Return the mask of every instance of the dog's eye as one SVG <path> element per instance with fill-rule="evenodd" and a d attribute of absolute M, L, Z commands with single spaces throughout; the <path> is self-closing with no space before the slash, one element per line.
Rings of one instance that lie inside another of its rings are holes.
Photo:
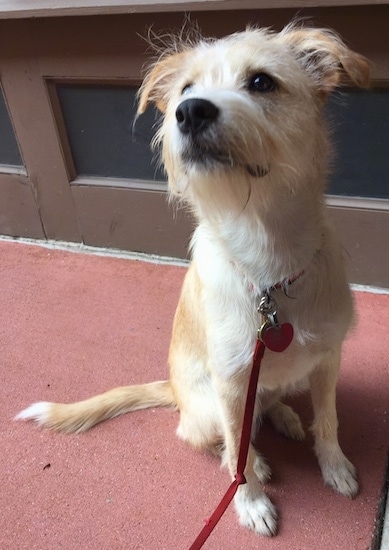
<path fill-rule="evenodd" d="M 190 92 L 191 87 L 192 89 L 192 85 L 190 82 L 189 84 L 185 85 L 181 92 L 182 94 L 183 95 Z"/>
<path fill-rule="evenodd" d="M 250 79 L 249 84 L 249 90 L 255 92 L 264 93 L 268 93 L 274 91 L 276 87 L 276 84 L 272 77 L 271 77 L 265 73 L 257 73 Z"/>

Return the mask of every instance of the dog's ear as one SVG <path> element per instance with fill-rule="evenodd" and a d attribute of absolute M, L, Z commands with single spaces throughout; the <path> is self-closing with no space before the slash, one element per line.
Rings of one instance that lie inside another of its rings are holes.
<path fill-rule="evenodd" d="M 283 41 L 291 46 L 299 61 L 314 80 L 315 84 L 318 88 L 320 93 L 326 97 L 333 89 L 343 83 L 347 84 L 347 80 L 360 87 L 367 88 L 370 81 L 370 68 L 368 60 L 364 57 L 349 49 L 335 32 L 327 29 L 303 28 L 291 25 L 283 30 L 280 35 Z"/>
<path fill-rule="evenodd" d="M 153 102 L 160 111 L 164 114 L 171 92 L 173 83 L 180 73 L 182 69 L 186 56 L 186 52 L 169 54 L 157 62 L 147 73 L 140 88 L 138 95 L 139 99 L 138 108 L 138 114 L 142 114 L 146 109 L 149 103 Z"/>

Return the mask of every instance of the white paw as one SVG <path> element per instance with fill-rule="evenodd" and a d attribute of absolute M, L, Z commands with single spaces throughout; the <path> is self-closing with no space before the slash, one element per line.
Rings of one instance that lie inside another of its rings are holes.
<path fill-rule="evenodd" d="M 256 475 L 260 483 L 264 484 L 270 480 L 271 476 L 271 470 L 266 461 L 262 455 L 256 452 L 256 455 L 254 461 L 253 468 Z"/>
<path fill-rule="evenodd" d="M 236 495 L 234 501 L 240 524 L 252 530 L 258 534 L 266 536 L 271 536 L 276 533 L 277 525 L 277 513 L 275 507 L 265 493 L 256 490 L 255 495 L 251 495 L 248 484 L 240 486 Z"/>
<path fill-rule="evenodd" d="M 285 436 L 295 440 L 303 440 L 305 437 L 305 433 L 298 414 L 289 406 L 281 402 L 276 402 L 266 413 L 277 431 Z"/>
<path fill-rule="evenodd" d="M 323 478 L 325 483 L 331 487 L 337 492 L 350 498 L 354 498 L 358 492 L 358 484 L 356 478 L 356 469 L 348 459 L 341 452 L 341 456 L 337 457 L 337 460 L 330 463 L 321 464 Z"/>
<path fill-rule="evenodd" d="M 356 478 L 356 469 L 343 453 L 338 443 L 329 443 L 323 440 L 318 440 L 315 444 L 315 450 L 321 469 L 323 477 L 325 483 L 331 487 L 337 492 L 343 495 L 351 498 L 355 497 L 358 491 L 358 484 Z"/>

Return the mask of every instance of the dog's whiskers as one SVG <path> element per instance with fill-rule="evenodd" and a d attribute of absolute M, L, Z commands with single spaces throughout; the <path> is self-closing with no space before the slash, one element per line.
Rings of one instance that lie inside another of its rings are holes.
<path fill-rule="evenodd" d="M 243 213 L 247 207 L 249 203 L 252 193 L 252 185 L 251 181 L 249 181 L 248 192 L 247 200 L 246 201 L 242 209 L 241 213 Z"/>
<path fill-rule="evenodd" d="M 283 168 L 285 168 L 291 171 L 294 175 L 299 177 L 301 175 L 299 170 L 298 170 L 293 166 L 289 164 L 285 163 L 279 163 L 278 165 Z"/>

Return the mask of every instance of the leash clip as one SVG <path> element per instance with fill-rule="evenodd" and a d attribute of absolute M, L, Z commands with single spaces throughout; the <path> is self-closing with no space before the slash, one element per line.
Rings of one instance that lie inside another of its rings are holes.
<path fill-rule="evenodd" d="M 277 314 L 276 303 L 274 299 L 271 295 L 270 291 L 266 290 L 262 294 L 260 300 L 257 310 L 262 316 L 263 320 L 263 323 L 270 323 L 273 327 L 277 328 L 279 325 Z"/>

